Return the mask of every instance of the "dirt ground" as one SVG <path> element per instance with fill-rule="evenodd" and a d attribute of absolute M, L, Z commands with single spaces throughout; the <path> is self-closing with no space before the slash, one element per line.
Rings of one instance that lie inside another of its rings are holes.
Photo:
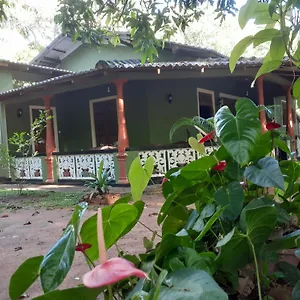
<path fill-rule="evenodd" d="M 55 243 L 62 233 L 63 229 L 67 224 L 73 209 L 60 209 L 48 210 L 44 208 L 39 209 L 25 208 L 17 210 L 1 211 L 0 218 L 0 300 L 5 300 L 9 299 L 8 292 L 9 281 L 11 276 L 20 264 L 29 257 L 41 255 L 45 255 L 50 248 Z M 123 251 L 132 254 L 145 252 L 142 240 L 144 236 L 151 238 L 152 233 L 143 226 L 138 223 L 135 228 L 125 237 L 120 240 L 118 244 Z M 160 230 L 156 222 L 157 214 L 163 202 L 163 197 L 159 194 L 153 195 L 146 195 L 142 198 L 146 203 L 146 207 L 141 218 L 142 222 L 154 230 Z M 59 288 L 64 288 L 73 287 L 81 283 L 81 278 L 84 272 L 88 270 L 82 253 L 76 253 L 73 265 L 64 282 Z M 43 293 L 42 292 L 38 280 L 27 292 L 29 300 Z M 88 210 L 85 214 L 85 220 L 96 212 L 92 210 Z M 109 257 L 116 256 L 116 249 L 109 249 Z M 1 218 L 7 213 L 8 217 Z M 31 222 L 27 225 L 23 225 L 29 222 Z"/>

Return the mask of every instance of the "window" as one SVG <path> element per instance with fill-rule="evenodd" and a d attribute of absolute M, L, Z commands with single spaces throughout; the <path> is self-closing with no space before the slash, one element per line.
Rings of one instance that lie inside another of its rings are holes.
<path fill-rule="evenodd" d="M 92 147 L 99 147 L 109 145 L 113 145 L 117 142 L 118 138 L 118 124 L 117 115 L 116 96 L 99 99 L 93 100 L 90 101 L 91 131 L 92 129 Z"/>
<path fill-rule="evenodd" d="M 236 101 L 241 97 L 238 97 L 233 95 L 222 93 L 220 93 L 220 105 L 221 107 L 226 105 L 227 106 L 229 107 L 230 111 L 234 114 L 236 113 L 235 106 Z"/>
<path fill-rule="evenodd" d="M 213 117 L 215 112 L 214 97 L 214 92 L 209 90 L 206 90 L 198 88 L 197 91 L 198 100 L 199 110 L 199 116 L 203 117 L 204 118 L 208 118 Z"/>

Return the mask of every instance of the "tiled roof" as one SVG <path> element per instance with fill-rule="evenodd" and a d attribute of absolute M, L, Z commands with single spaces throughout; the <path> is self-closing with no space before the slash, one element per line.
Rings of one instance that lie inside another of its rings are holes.
<path fill-rule="evenodd" d="M 23 68 L 27 70 L 44 70 L 61 73 L 68 74 L 74 73 L 72 71 L 61 69 L 49 67 L 38 65 L 33 64 L 29 64 L 17 62 L 6 60 L 0 58 L 0 66 L 9 67 L 11 66 Z"/>
<path fill-rule="evenodd" d="M 160 62 L 148 63 L 143 64 L 138 60 L 123 60 L 101 61 L 97 62 L 97 68 L 89 70 L 71 73 L 52 78 L 38 82 L 32 84 L 25 87 L 18 88 L 6 91 L 0 93 L 0 96 L 2 96 L 24 91 L 45 85 L 58 82 L 62 82 L 69 79 L 86 75 L 90 75 L 94 73 L 99 73 L 104 71 L 102 70 L 115 70 L 122 71 L 135 70 L 164 69 L 184 70 L 189 69 L 216 68 L 223 68 L 228 67 L 230 61 L 226 58 L 211 58 L 207 59 L 203 59 L 195 61 Z M 242 59 L 238 61 L 237 65 L 240 66 L 258 67 L 262 65 L 263 59 L 255 58 L 249 59 Z"/>

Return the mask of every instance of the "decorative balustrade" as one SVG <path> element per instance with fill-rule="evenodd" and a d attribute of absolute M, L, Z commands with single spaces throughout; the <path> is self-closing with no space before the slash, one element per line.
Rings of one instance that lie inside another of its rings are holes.
<path fill-rule="evenodd" d="M 91 179 L 90 174 L 96 174 L 101 161 L 103 161 L 103 167 L 109 174 L 113 181 L 115 178 L 115 174 L 113 153 L 96 153 L 94 154 L 87 154 L 61 155 L 57 155 L 58 173 L 58 178 L 66 180 L 82 180 Z"/>
<path fill-rule="evenodd" d="M 159 177 L 163 176 L 169 170 L 176 167 L 182 167 L 190 162 L 200 158 L 199 153 L 191 148 L 175 148 L 171 149 L 149 150 L 139 152 L 139 156 L 143 165 L 148 157 L 152 156 L 154 159 L 154 172 L 152 177 Z M 209 154 L 213 151 L 212 147 L 206 147 L 206 153 Z"/>
<path fill-rule="evenodd" d="M 42 161 L 43 157 L 20 157 L 15 159 L 15 170 L 16 170 L 15 174 L 16 178 L 21 179 L 25 179 L 30 180 L 35 179 L 39 179 L 39 180 L 43 179 L 42 175 Z"/>

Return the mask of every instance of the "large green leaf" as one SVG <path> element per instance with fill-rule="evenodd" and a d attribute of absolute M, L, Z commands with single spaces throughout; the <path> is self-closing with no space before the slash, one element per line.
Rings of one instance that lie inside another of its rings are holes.
<path fill-rule="evenodd" d="M 288 160 L 290 161 L 281 161 L 280 164 L 280 168 L 283 174 L 287 175 L 290 179 L 292 182 L 296 182 L 300 177 L 300 162 L 292 160 Z"/>
<path fill-rule="evenodd" d="M 274 60 L 283 60 L 283 59 L 285 52 L 285 46 L 283 38 L 280 36 L 277 36 L 273 37 L 270 47 L 270 55 L 273 61 Z"/>
<path fill-rule="evenodd" d="M 270 131 L 266 131 L 266 132 L 258 136 L 258 137 L 255 143 L 255 147 L 252 150 L 250 156 L 250 160 L 253 161 L 257 160 L 264 157 L 272 151 L 272 132 Z"/>
<path fill-rule="evenodd" d="M 280 36 L 280 31 L 277 29 L 271 28 L 267 28 L 269 29 L 264 29 L 258 32 L 254 35 L 253 46 L 256 47 L 261 44 L 272 40 L 274 36 Z"/>
<path fill-rule="evenodd" d="M 251 35 L 252 36 L 248 36 L 243 39 L 237 44 L 236 44 L 231 53 L 229 63 L 230 71 L 233 72 L 239 59 L 250 45 L 253 43 L 253 38 L 255 38 Z"/>
<path fill-rule="evenodd" d="M 83 286 L 80 287 L 72 288 L 64 290 L 56 290 L 35 298 L 32 300 L 74 300 L 72 299 L 81 300 L 95 300 L 98 295 L 102 292 L 103 292 L 105 288 L 101 287 L 103 288 L 90 289 Z"/>
<path fill-rule="evenodd" d="M 182 176 L 187 179 L 205 179 L 206 176 L 208 176 L 207 171 L 211 169 L 217 162 L 214 156 L 206 156 L 201 158 L 190 163 L 181 169 L 181 176 Z"/>
<path fill-rule="evenodd" d="M 247 163 L 251 152 L 255 145 L 256 140 L 261 130 L 261 125 L 258 116 L 258 109 L 250 99 L 243 98 L 238 100 L 235 105 L 237 113 L 235 117 L 227 106 L 222 107 L 216 114 L 215 118 L 216 126 L 216 133 L 223 145 L 231 156 L 240 164 L 243 165 Z"/>
<path fill-rule="evenodd" d="M 157 248 L 156 253 L 156 259 L 157 261 L 163 258 L 169 253 L 173 250 L 179 247 L 190 247 L 194 246 L 189 236 L 177 236 L 173 234 L 169 233 L 168 233 L 163 236 L 163 237 L 160 243 Z"/>
<path fill-rule="evenodd" d="M 244 197 L 244 191 L 239 182 L 232 182 L 226 187 L 222 187 L 215 192 L 214 196 L 216 203 L 226 208 L 221 216 L 224 220 L 234 221 L 239 215 L 243 207 Z"/>
<path fill-rule="evenodd" d="M 82 202 L 76 206 L 73 212 L 70 220 L 67 226 L 63 235 L 57 242 L 50 250 L 44 258 L 41 264 L 40 276 L 42 287 L 45 293 L 49 292 L 57 288 L 62 282 L 66 276 L 70 269 L 72 264 L 75 252 L 75 248 L 77 239 L 78 231 L 81 219 L 87 207 L 87 202 Z"/>
<path fill-rule="evenodd" d="M 239 24 L 242 29 L 244 29 L 244 28 L 250 19 L 254 17 L 254 12 L 256 11 L 258 4 L 258 2 L 254 0 L 247 0 L 247 1 L 240 9 L 239 15 L 238 18 Z"/>
<path fill-rule="evenodd" d="M 282 60 L 270 60 L 268 61 L 264 61 L 263 65 L 261 66 L 256 75 L 255 80 L 261 76 L 262 75 L 267 73 L 271 73 L 272 71 L 276 70 L 281 66 L 282 62 Z"/>
<path fill-rule="evenodd" d="M 181 299 L 190 300 L 205 300 L 209 299 L 220 300 L 228 300 L 228 296 L 218 285 L 214 280 L 207 272 L 200 270 L 189 269 L 185 269 L 171 273 L 170 273 L 165 281 L 166 286 L 161 286 L 161 291 L 159 297 L 160 300 L 183 300 Z"/>
<path fill-rule="evenodd" d="M 132 163 L 128 174 L 128 178 L 131 186 L 131 191 L 132 197 L 134 201 L 138 201 L 141 200 L 141 197 L 145 188 L 147 187 L 148 183 L 151 178 L 153 172 L 154 166 L 154 159 L 153 157 L 149 157 L 145 163 L 145 164 L 144 168 L 142 165 L 139 157 L 137 157 Z"/>
<path fill-rule="evenodd" d="M 256 165 L 252 165 L 246 168 L 244 175 L 247 179 L 259 186 L 266 187 L 275 187 L 283 190 L 285 189 L 284 184 L 284 180 L 283 176 L 279 167 L 278 161 L 271 157 L 266 157 L 259 160 Z"/>
<path fill-rule="evenodd" d="M 35 281 L 38 278 L 39 274 L 40 266 L 42 262 L 44 257 L 42 256 L 36 256 L 38 257 L 33 257 L 28 259 L 19 266 L 19 267 L 12 276 L 10 280 L 9 289 L 9 295 L 11 299 L 12 300 L 18 300 L 21 295 L 26 292 L 26 291 Z"/>
<path fill-rule="evenodd" d="M 222 239 L 216 246 L 222 248 L 217 259 L 217 262 L 222 270 L 229 271 L 237 270 L 243 267 L 247 264 L 253 262 L 253 257 L 252 244 L 256 252 L 259 252 L 266 241 L 274 229 L 275 227 L 277 216 L 275 207 L 265 206 L 247 210 L 245 214 L 246 222 L 246 232 L 242 233 L 235 228 Z M 235 260 L 231 258 L 235 256 Z"/>
<path fill-rule="evenodd" d="M 76 233 L 75 229 L 73 225 L 69 225 L 65 231 L 64 235 L 61 237 L 44 258 L 41 266 L 40 273 L 40 277 L 43 290 L 46 293 L 54 290 L 62 283 L 68 272 L 71 267 L 73 260 L 75 252 L 76 240 Z"/>
<path fill-rule="evenodd" d="M 128 233 L 130 226 L 134 226 L 137 221 L 137 218 L 139 214 L 139 210 L 133 205 L 128 204 L 124 203 L 121 203 L 113 207 L 109 206 L 102 208 L 103 226 L 106 249 L 108 249 L 125 234 Z M 98 250 L 97 227 L 97 213 L 84 222 L 82 226 L 80 234 L 83 243 L 88 243 L 92 245 L 91 248 L 86 250 L 87 255 L 94 261 L 98 259 L 99 255 Z"/>
<path fill-rule="evenodd" d="M 277 214 L 276 209 L 273 205 L 273 207 L 268 206 L 258 207 L 259 208 L 250 209 L 246 211 L 246 223 L 247 231 L 246 233 L 249 239 L 250 239 L 256 250 L 259 250 L 261 247 L 267 240 L 275 228 L 277 218 Z"/>

